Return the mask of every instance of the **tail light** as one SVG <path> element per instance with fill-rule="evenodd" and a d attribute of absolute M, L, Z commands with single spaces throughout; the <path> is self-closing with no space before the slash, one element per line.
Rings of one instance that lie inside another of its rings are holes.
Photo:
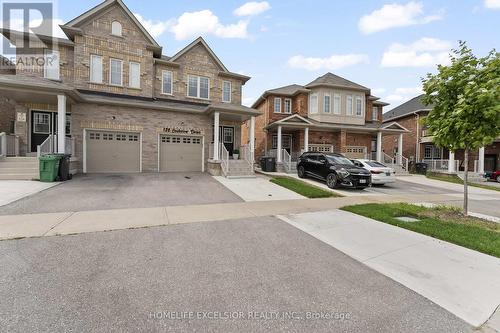
<path fill-rule="evenodd" d="M 384 172 L 380 171 L 370 170 L 371 173 L 374 174 L 380 174 Z"/>

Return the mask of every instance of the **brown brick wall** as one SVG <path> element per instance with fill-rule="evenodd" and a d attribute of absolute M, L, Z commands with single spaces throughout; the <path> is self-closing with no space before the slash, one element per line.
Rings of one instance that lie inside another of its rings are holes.
<path fill-rule="evenodd" d="M 413 114 L 406 117 L 397 119 L 396 122 L 411 132 L 403 134 L 403 155 L 411 161 L 416 161 L 417 157 L 416 147 L 418 138 L 417 135 L 417 117 Z M 382 148 L 384 152 L 392 156 L 397 149 L 398 143 L 399 134 L 394 135 L 390 135 L 384 134 L 382 140 Z M 423 159 L 423 150 L 420 150 L 420 159 Z M 419 126 L 421 131 L 421 124 L 420 126 Z"/>
<path fill-rule="evenodd" d="M 12 125 L 15 120 L 15 113 L 16 103 L 10 99 L 4 96 L 0 96 L 0 133 L 3 132 L 10 134 L 12 133 Z"/>

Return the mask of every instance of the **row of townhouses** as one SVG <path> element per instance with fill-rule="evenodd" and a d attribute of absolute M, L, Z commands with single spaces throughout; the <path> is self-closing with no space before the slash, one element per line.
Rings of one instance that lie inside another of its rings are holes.
<path fill-rule="evenodd" d="M 326 74 L 305 85 L 294 84 L 265 91 L 251 107 L 242 106 L 242 87 L 251 78 L 229 71 L 201 36 L 172 56 L 165 56 L 162 49 L 121 0 L 108 0 L 61 26 L 68 39 L 29 35 L 5 29 L 0 31 L 16 48 L 15 62 L 4 58 L 0 78 L 0 156 L 22 156 L 16 160 L 15 170 L 0 168 L 12 178 L 36 178 L 36 158 L 45 153 L 56 152 L 71 154 L 72 173 L 101 173 L 207 171 L 214 175 L 243 176 L 252 174 L 254 162 L 263 156 L 275 156 L 279 170 L 293 172 L 297 158 L 303 151 L 338 152 L 352 158 L 369 158 L 390 163 L 400 171 L 406 171 L 412 162 L 430 160 L 436 168 L 460 171 L 461 152 L 451 153 L 432 145 L 432 138 L 426 135 L 419 121 L 429 110 L 416 98 L 385 114 L 383 108 L 388 105 L 372 94 L 370 89 L 331 73 Z M 498 166 L 499 144 L 494 144 L 477 152 L 476 171 L 493 170 Z M 29 62 L 23 47 L 28 42 L 36 45 L 42 62 Z"/>

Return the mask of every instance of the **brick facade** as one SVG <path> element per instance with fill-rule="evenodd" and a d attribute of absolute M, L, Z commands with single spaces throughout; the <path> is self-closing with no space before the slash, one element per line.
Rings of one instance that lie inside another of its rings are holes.
<path fill-rule="evenodd" d="M 418 140 L 417 129 L 419 127 L 421 131 L 422 126 L 418 124 L 418 120 L 416 115 L 412 114 L 405 117 L 397 119 L 398 124 L 409 130 L 409 132 L 403 134 L 403 150 L 402 155 L 407 158 L 411 161 L 417 161 L 423 158 L 423 150 L 420 149 L 420 158 L 419 156 L 419 152 L 417 152 L 417 144 Z M 382 147 L 384 152 L 389 155 L 392 156 L 397 152 L 399 135 L 391 135 L 387 134 L 383 136 L 382 143 Z"/>

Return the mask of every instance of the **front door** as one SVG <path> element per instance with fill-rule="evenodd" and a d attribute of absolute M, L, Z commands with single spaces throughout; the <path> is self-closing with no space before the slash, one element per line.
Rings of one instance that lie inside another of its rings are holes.
<path fill-rule="evenodd" d="M 222 141 L 225 147 L 228 151 L 230 156 L 234 155 L 233 154 L 234 146 L 234 127 L 224 126 L 220 126 L 220 130 L 219 135 L 222 139 Z"/>
<path fill-rule="evenodd" d="M 31 152 L 37 152 L 37 146 L 41 145 L 45 141 L 49 135 L 57 134 L 57 112 L 38 111 L 34 110 L 31 113 Z M 70 136 L 70 131 L 71 115 L 67 113 L 66 118 L 66 136 Z"/>
<path fill-rule="evenodd" d="M 486 154 L 484 158 L 484 171 L 487 172 L 493 172 L 497 170 L 496 162 L 497 160 L 497 156 L 494 154 Z"/>
<path fill-rule="evenodd" d="M 285 149 L 290 155 L 292 151 L 292 135 L 290 134 L 282 134 L 282 149 Z M 277 135 L 273 135 L 272 148 L 273 149 L 277 149 Z"/>

